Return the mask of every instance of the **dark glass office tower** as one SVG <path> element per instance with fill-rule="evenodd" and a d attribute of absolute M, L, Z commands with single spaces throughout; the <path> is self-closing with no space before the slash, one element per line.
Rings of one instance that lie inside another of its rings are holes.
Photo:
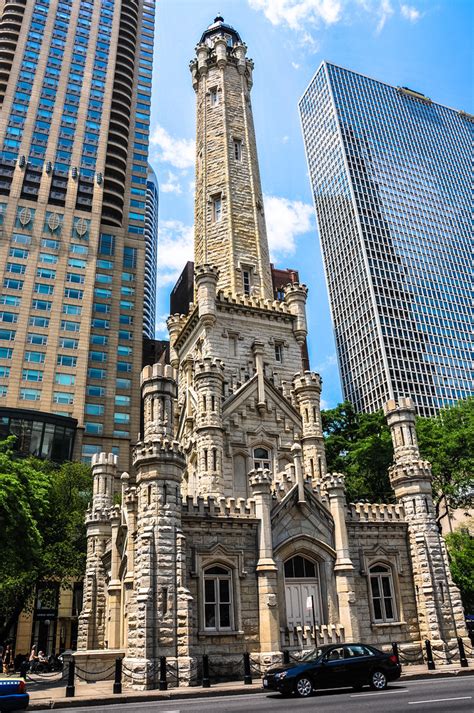
<path fill-rule="evenodd" d="M 141 368 L 145 271 L 145 220 L 147 193 L 147 167 L 155 3 L 151 0 L 0 0 L 0 267 L 0 407 L 24 408 L 76 419 L 78 427 L 74 457 L 88 459 L 101 449 L 118 453 L 121 468 L 129 468 L 130 440 L 139 432 L 139 376 Z"/>
<path fill-rule="evenodd" d="M 300 101 L 300 110 L 325 266 L 344 396 L 362 411 L 375 411 L 390 397 L 412 396 L 420 415 L 435 415 L 439 408 L 473 394 L 473 376 L 470 365 L 470 338 L 472 245 L 471 241 L 473 116 L 435 103 L 415 90 L 391 86 L 326 62 L 322 63 Z"/>

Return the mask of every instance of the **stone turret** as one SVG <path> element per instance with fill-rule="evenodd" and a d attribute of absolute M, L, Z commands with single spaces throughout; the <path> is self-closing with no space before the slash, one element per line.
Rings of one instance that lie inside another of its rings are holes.
<path fill-rule="evenodd" d="M 217 284 L 219 273 L 218 269 L 210 265 L 201 265 L 196 268 L 195 273 L 195 288 L 197 297 L 198 311 L 199 317 L 203 326 L 210 327 L 214 325 L 216 320 L 216 304 Z"/>
<path fill-rule="evenodd" d="M 144 439 L 138 442 L 133 453 L 137 487 L 136 552 L 134 560 L 136 602 L 133 615 L 129 617 L 128 650 L 124 665 L 133 671 L 142 682 L 140 688 L 151 688 L 156 686 L 160 656 L 174 657 L 176 653 L 177 635 L 176 623 L 178 614 L 179 599 L 177 595 L 177 537 L 181 527 L 181 503 L 180 490 L 185 464 L 184 456 L 178 442 L 174 440 L 174 414 L 177 386 L 172 368 L 157 364 L 144 368 L 141 375 L 142 394 L 144 402 Z"/>
<path fill-rule="evenodd" d="M 112 535 L 111 510 L 115 486 L 117 456 L 112 454 L 101 453 L 92 455 L 93 498 L 86 514 L 87 555 L 84 585 L 84 604 L 79 620 L 78 649 L 93 649 L 104 648 L 107 638 L 107 630 L 105 613 L 106 609 L 107 589 L 105 572 L 102 566 L 102 558 Z"/>
<path fill-rule="evenodd" d="M 198 483 L 199 494 L 220 496 L 224 496 L 223 458 L 224 438 L 222 420 L 222 400 L 224 373 L 224 365 L 221 361 L 206 357 L 196 362 L 194 366 L 194 385 L 198 401 L 195 430 L 197 438 Z"/>
<path fill-rule="evenodd" d="M 308 289 L 305 284 L 291 283 L 286 286 L 284 291 L 285 297 L 285 302 L 287 303 L 291 313 L 296 317 L 293 328 L 296 339 L 301 346 L 304 345 L 308 332 L 306 316 L 306 304 Z"/>
<path fill-rule="evenodd" d="M 302 421 L 302 428 L 301 443 L 303 451 L 303 461 L 305 477 L 311 479 L 314 484 L 326 475 L 326 461 L 320 409 L 321 381 L 319 374 L 308 371 L 296 374 L 293 380 L 293 395 L 298 406 Z"/>
<path fill-rule="evenodd" d="M 466 636 L 464 617 L 459 591 L 455 586 L 451 577 L 445 543 L 439 531 L 433 506 L 431 465 L 421 459 L 415 430 L 415 408 L 411 399 L 401 398 L 398 403 L 392 400 L 388 401 L 384 409 L 391 432 L 394 449 L 394 463 L 389 470 L 390 479 L 398 502 L 403 506 L 408 527 L 420 633 L 421 639 L 430 639 L 433 647 L 442 656 L 447 656 L 449 648 L 455 645 L 457 636 Z"/>

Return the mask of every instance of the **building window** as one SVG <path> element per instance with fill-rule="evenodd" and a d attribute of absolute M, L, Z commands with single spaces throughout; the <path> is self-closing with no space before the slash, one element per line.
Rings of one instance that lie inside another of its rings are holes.
<path fill-rule="evenodd" d="M 251 274 L 250 270 L 246 269 L 245 268 L 242 272 L 243 291 L 245 295 L 250 295 L 251 287 Z"/>
<path fill-rule="evenodd" d="M 283 344 L 281 343 L 275 343 L 275 359 L 279 364 L 283 363 Z"/>
<path fill-rule="evenodd" d="M 377 622 L 391 622 L 396 620 L 396 613 L 392 572 L 389 566 L 380 564 L 376 564 L 371 566 L 369 570 L 370 588 L 374 621 Z"/>
<path fill-rule="evenodd" d="M 220 222 L 222 218 L 222 199 L 220 195 L 218 196 L 214 196 L 212 200 L 212 206 L 213 222 Z"/>
<path fill-rule="evenodd" d="M 218 631 L 230 631 L 233 627 L 232 594 L 232 575 L 231 570 L 220 566 L 212 566 L 204 570 L 204 629 Z"/>
<path fill-rule="evenodd" d="M 210 105 L 213 107 L 218 105 L 219 103 L 219 96 L 217 87 L 212 87 L 214 88 L 211 88 L 209 93 L 210 95 Z"/>
<path fill-rule="evenodd" d="M 239 139 L 234 139 L 233 142 L 233 146 L 234 158 L 237 162 L 242 160 L 242 141 Z"/>
<path fill-rule="evenodd" d="M 253 450 L 254 469 L 266 469 L 271 470 L 271 464 L 269 452 L 266 448 L 258 447 Z"/>

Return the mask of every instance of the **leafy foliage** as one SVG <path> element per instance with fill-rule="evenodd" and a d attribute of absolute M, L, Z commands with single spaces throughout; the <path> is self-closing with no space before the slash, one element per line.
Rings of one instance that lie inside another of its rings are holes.
<path fill-rule="evenodd" d="M 393 501 L 393 495 L 388 476 L 388 469 L 393 459 L 393 451 L 390 433 L 382 411 L 373 414 L 357 413 L 348 401 L 322 413 L 322 421 L 325 440 L 328 472 L 343 472 L 346 476 L 348 500 Z M 421 456 L 432 464 L 434 500 L 439 520 L 444 516 L 446 508 L 472 508 L 474 497 L 474 399 L 470 398 L 444 409 L 434 418 L 418 418 L 416 425 Z"/>
<path fill-rule="evenodd" d="M 33 458 L 19 458 L 12 452 L 12 438 L 0 443 L 0 641 L 10 625 L 34 593 L 37 582 L 48 580 L 58 582 L 60 586 L 68 586 L 69 580 L 83 576 L 86 550 L 84 518 L 86 506 L 91 497 L 92 481 L 90 469 L 81 463 L 66 463 L 60 466 Z"/>
<path fill-rule="evenodd" d="M 373 414 L 357 413 L 349 402 L 344 402 L 333 409 L 322 411 L 322 422 L 325 439 L 327 466 L 329 472 L 343 472 L 346 476 L 347 497 L 349 501 L 366 500 L 373 502 L 390 501 L 394 499 L 388 476 L 388 469 L 393 459 L 393 451 L 390 433 L 382 411 Z"/>
<path fill-rule="evenodd" d="M 450 562 L 451 573 L 455 584 L 459 587 L 463 603 L 466 613 L 474 613 L 474 539 L 467 529 L 459 529 L 447 535 L 446 540 Z"/>
<path fill-rule="evenodd" d="M 433 486 L 438 519 L 443 519 L 447 509 L 452 510 L 459 508 L 471 509 L 474 502 L 474 398 L 458 401 L 454 406 L 442 409 L 436 418 L 418 418 L 416 425 L 421 455 L 432 464 Z"/>

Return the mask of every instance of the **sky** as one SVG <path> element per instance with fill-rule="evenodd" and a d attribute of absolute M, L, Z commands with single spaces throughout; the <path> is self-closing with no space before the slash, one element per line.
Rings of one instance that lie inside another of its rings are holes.
<path fill-rule="evenodd" d="M 321 374 L 323 381 L 322 408 L 333 408 L 342 398 L 327 291 L 298 112 L 298 101 L 323 59 L 396 86 L 408 86 L 444 105 L 474 113 L 473 72 L 474 0 L 340 0 L 157 0 L 154 73 L 150 143 L 150 160 L 160 183 L 157 338 L 167 338 L 166 321 L 169 311 L 169 293 L 187 260 L 193 260 L 193 224 L 195 97 L 188 65 L 201 34 L 218 13 L 238 30 L 255 64 L 252 101 L 271 258 L 277 267 L 299 269 L 300 280 L 309 286 L 308 304 L 310 367 Z"/>

